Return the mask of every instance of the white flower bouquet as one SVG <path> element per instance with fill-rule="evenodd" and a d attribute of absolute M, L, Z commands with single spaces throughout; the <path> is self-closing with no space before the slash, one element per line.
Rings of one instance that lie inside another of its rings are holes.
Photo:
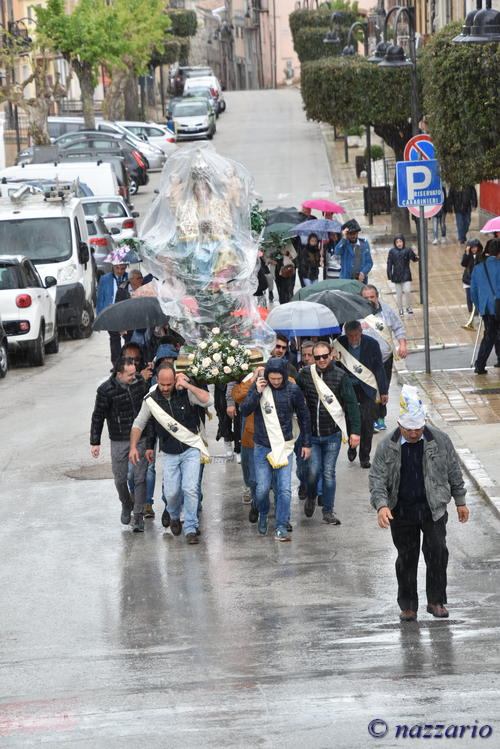
<path fill-rule="evenodd" d="M 188 376 L 194 379 L 201 384 L 226 383 L 233 381 L 241 381 L 249 372 L 252 366 L 252 351 L 243 347 L 237 340 L 221 332 L 219 328 L 213 328 L 209 338 L 200 342 L 197 347 L 187 354 L 187 361 L 184 370 Z"/>

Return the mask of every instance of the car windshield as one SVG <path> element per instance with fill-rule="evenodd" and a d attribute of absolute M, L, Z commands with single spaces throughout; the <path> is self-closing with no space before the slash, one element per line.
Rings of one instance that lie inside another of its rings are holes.
<path fill-rule="evenodd" d="M 21 288 L 19 280 L 16 266 L 9 264 L 2 264 L 0 261 L 0 291 L 5 290 Z"/>
<path fill-rule="evenodd" d="M 124 206 L 117 202 L 89 202 L 83 204 L 84 211 L 86 216 L 92 216 L 99 215 L 105 218 L 117 218 L 125 216 L 126 212 Z"/>
<path fill-rule="evenodd" d="M 207 115 L 207 104 L 200 102 L 196 103 L 184 104 L 179 104 L 175 105 L 173 110 L 174 116 L 181 117 L 198 116 Z"/>
<path fill-rule="evenodd" d="M 64 217 L 58 218 L 21 219 L 12 219 L 0 220 L 0 254 L 26 255 L 35 263 L 49 263 L 70 259 L 72 252 L 71 228 L 69 219 Z"/>
<path fill-rule="evenodd" d="M 198 96 L 206 98 L 211 98 L 211 93 L 209 89 L 205 88 L 201 88 L 199 89 L 189 89 L 188 94 L 186 95 L 193 96 Z"/>

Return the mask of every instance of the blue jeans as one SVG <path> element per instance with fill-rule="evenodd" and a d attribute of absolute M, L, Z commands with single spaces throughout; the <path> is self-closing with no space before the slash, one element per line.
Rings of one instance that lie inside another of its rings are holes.
<path fill-rule="evenodd" d="M 286 527 L 290 517 L 291 495 L 291 478 L 293 462 L 293 453 L 289 456 L 287 465 L 277 469 L 273 469 L 266 457 L 271 448 L 255 443 L 254 448 L 254 460 L 256 484 L 256 503 L 260 514 L 267 516 L 270 508 L 269 493 L 273 480 L 276 494 L 276 527 Z"/>
<path fill-rule="evenodd" d="M 317 493 L 317 482 L 321 475 L 322 479 L 322 490 L 323 512 L 330 512 L 334 509 L 336 486 L 336 464 L 341 445 L 341 433 L 338 432 L 331 435 L 320 437 L 312 437 L 312 444 L 311 455 L 309 459 L 309 468 L 307 492 L 309 497 L 316 497 Z"/>
<path fill-rule="evenodd" d="M 253 448 L 246 447 L 242 445 L 241 448 L 241 465 L 243 476 L 245 486 L 250 489 L 252 501 L 255 502 L 256 498 L 256 486 L 255 469 L 253 452 Z"/>
<path fill-rule="evenodd" d="M 467 233 L 470 225 L 471 219 L 471 213 L 469 210 L 468 212 L 460 213 L 457 212 L 455 215 L 458 237 L 459 242 L 464 243 L 467 238 Z"/>
<path fill-rule="evenodd" d="M 184 534 L 195 533 L 198 526 L 198 515 L 200 467 L 200 451 L 195 448 L 190 448 L 179 454 L 172 454 L 162 453 L 163 467 L 163 488 L 167 509 L 172 519 L 180 519 L 182 505 L 184 502 Z"/>
<path fill-rule="evenodd" d="M 149 504 L 152 505 L 154 501 L 154 493 L 156 477 L 155 463 L 154 461 L 148 465 L 146 475 L 146 499 L 145 504 Z M 130 494 L 134 494 L 135 485 L 134 482 L 134 465 L 129 461 L 127 480 Z M 156 449 L 155 451 L 155 459 L 156 457 Z"/>

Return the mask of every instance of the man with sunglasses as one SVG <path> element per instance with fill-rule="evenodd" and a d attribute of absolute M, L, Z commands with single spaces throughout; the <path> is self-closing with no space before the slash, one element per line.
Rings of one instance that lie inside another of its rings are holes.
<path fill-rule="evenodd" d="M 340 521 L 334 511 L 336 487 L 336 464 L 343 438 L 349 441 L 350 448 L 357 448 L 360 440 L 360 414 L 354 390 L 348 375 L 337 366 L 333 359 L 331 345 L 326 342 L 318 342 L 313 347 L 314 364 L 302 368 L 298 376 L 297 382 L 303 393 L 308 407 L 311 420 L 312 440 L 311 456 L 309 460 L 307 482 L 307 496 L 304 506 L 305 517 L 312 517 L 315 509 L 318 479 L 322 476 L 322 500 L 323 522 L 334 525 L 340 525 Z"/>
<path fill-rule="evenodd" d="M 282 359 L 284 359 L 286 363 L 288 371 L 288 376 L 295 380 L 297 376 L 297 369 L 288 361 L 289 345 L 289 341 L 286 335 L 277 332 L 275 346 L 271 353 L 271 357 Z"/>

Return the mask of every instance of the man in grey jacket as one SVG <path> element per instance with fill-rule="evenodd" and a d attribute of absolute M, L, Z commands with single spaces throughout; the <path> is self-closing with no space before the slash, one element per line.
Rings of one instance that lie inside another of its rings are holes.
<path fill-rule="evenodd" d="M 446 591 L 448 554 L 446 542 L 447 505 L 453 496 L 457 509 L 459 522 L 467 522 L 469 514 L 465 501 L 466 491 L 457 454 L 449 437 L 439 429 L 425 426 L 425 415 L 416 388 L 404 385 L 402 395 L 402 412 L 398 419 L 398 428 L 378 445 L 369 476 L 371 504 L 377 511 L 378 524 L 382 528 L 391 528 L 393 542 L 398 552 L 396 571 L 398 583 L 398 603 L 401 609 L 400 618 L 403 622 L 416 620 L 418 607 L 417 572 L 420 549 L 420 533 L 423 535 L 422 549 L 427 569 L 426 579 L 427 611 L 437 618 L 448 618 Z"/>

